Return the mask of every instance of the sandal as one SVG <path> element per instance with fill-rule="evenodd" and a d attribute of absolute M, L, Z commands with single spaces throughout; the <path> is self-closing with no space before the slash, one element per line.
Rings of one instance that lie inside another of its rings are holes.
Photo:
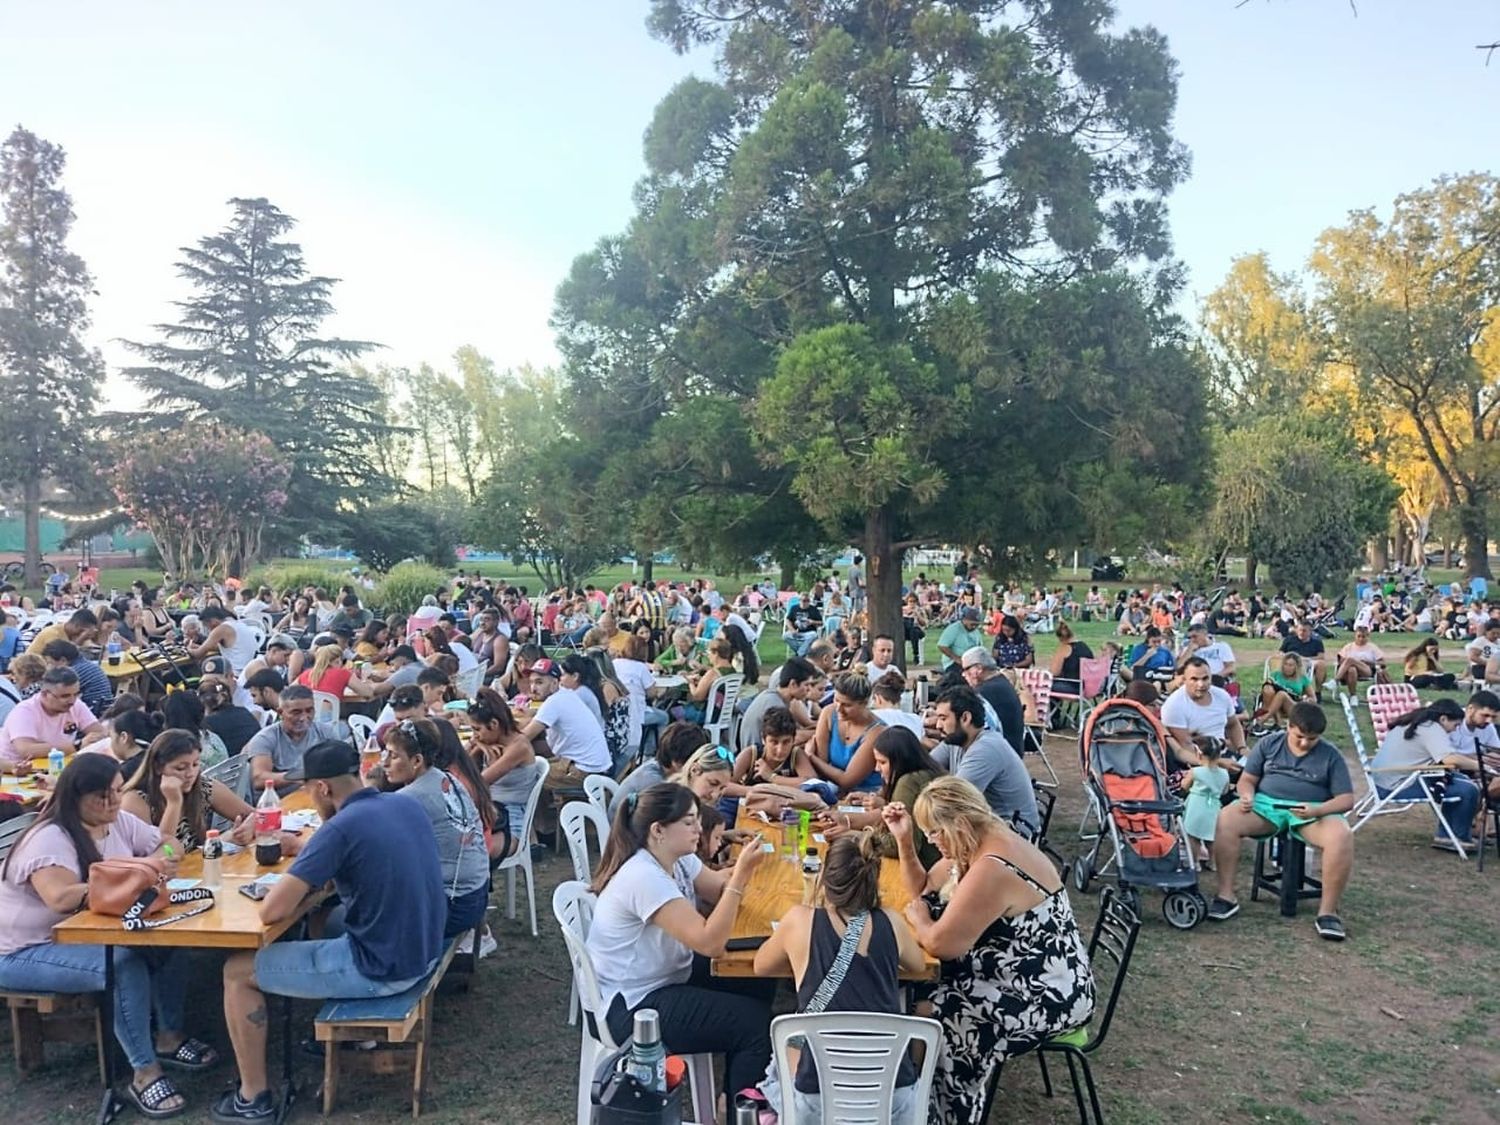
<path fill-rule="evenodd" d="M 187 1107 L 185 1100 L 170 1079 L 164 1076 L 156 1079 L 146 1085 L 144 1089 L 139 1089 L 132 1083 L 127 1085 L 128 1096 L 137 1109 L 143 1116 L 154 1119 L 166 1119 L 182 1114 Z M 175 1108 L 163 1109 L 163 1104 L 175 1097 L 183 1103 Z"/>
<path fill-rule="evenodd" d="M 219 1057 L 214 1048 L 200 1040 L 188 1037 L 173 1052 L 156 1052 L 159 1061 L 166 1065 L 185 1071 L 203 1071 L 209 1069 L 218 1063 Z"/>

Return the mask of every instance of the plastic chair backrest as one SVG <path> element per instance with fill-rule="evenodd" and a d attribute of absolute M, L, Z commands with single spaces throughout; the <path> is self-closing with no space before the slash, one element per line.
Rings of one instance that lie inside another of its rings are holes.
<path fill-rule="evenodd" d="M 715 726 L 727 720 L 733 713 L 734 705 L 738 700 L 744 677 L 737 674 L 723 676 L 710 689 L 702 725 L 705 729 Z"/>
<path fill-rule="evenodd" d="M 471 668 L 459 673 L 455 679 L 455 687 L 461 698 L 472 699 L 476 697 L 477 692 L 483 685 L 483 678 L 485 669 L 482 664 L 477 664 Z"/>
<path fill-rule="evenodd" d="M 335 723 L 339 722 L 342 701 L 340 697 L 331 693 L 314 690 L 313 694 L 314 704 L 314 721 L 320 723 Z"/>
<path fill-rule="evenodd" d="M 225 787 L 243 799 L 249 791 L 249 759 L 243 752 L 228 758 L 224 761 L 203 771 L 203 776 L 214 783 Z"/>
<path fill-rule="evenodd" d="M 621 784 L 605 774 L 593 774 L 585 777 L 583 784 L 584 791 L 588 799 L 603 815 L 607 823 L 612 820 L 614 804 L 621 789 Z"/>
<path fill-rule="evenodd" d="M 267 710 L 262 713 L 260 720 L 261 728 L 270 727 L 279 721 L 279 716 L 277 712 L 273 710 Z"/>
<path fill-rule="evenodd" d="M 802 1051 L 811 1053 L 818 1073 L 823 1125 L 837 1125 L 891 1121 L 891 1108 L 900 1065 L 914 1040 L 924 1043 L 923 1061 L 913 1088 L 916 1120 L 926 1121 L 942 1026 L 935 1020 L 887 1013 L 853 1012 L 785 1014 L 772 1021 L 771 1036 L 784 1091 L 792 1088 L 791 1044 L 794 1037 L 803 1040 Z"/>
<path fill-rule="evenodd" d="M 352 714 L 347 721 L 355 747 L 362 748 L 374 736 L 376 729 L 376 723 L 374 719 L 366 715 L 358 714 Z"/>
<path fill-rule="evenodd" d="M 612 1051 L 618 1047 L 610 1033 L 604 1011 L 596 973 L 586 946 L 587 936 L 597 898 L 585 882 L 570 879 L 558 885 L 553 894 L 553 912 L 562 932 L 574 975 L 580 1006 L 584 1013 L 588 1033 Z"/>
<path fill-rule="evenodd" d="M 609 834 L 609 822 L 592 803 L 574 801 L 566 804 L 559 813 L 559 824 L 566 838 L 576 879 L 586 882 L 592 881 L 593 867 L 587 838 L 589 825 L 593 827 L 598 845 L 594 855 L 601 854 Z"/>
<path fill-rule="evenodd" d="M 1422 705 L 1415 686 L 1405 683 L 1371 685 L 1367 690 L 1366 696 L 1372 724 L 1377 742 L 1383 741 L 1390 727 L 1390 721 Z"/>
<path fill-rule="evenodd" d="M 29 812 L 0 824 L 0 861 L 4 860 L 13 848 L 16 842 L 29 826 L 35 822 L 39 814 L 35 812 Z"/>

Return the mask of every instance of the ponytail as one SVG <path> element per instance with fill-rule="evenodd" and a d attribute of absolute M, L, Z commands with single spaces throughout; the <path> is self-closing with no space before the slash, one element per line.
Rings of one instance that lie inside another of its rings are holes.
<path fill-rule="evenodd" d="M 609 836 L 603 850 L 591 889 L 600 894 L 622 866 L 647 844 L 651 825 L 659 823 L 671 823 L 682 819 L 697 807 L 697 797 L 684 786 L 670 782 L 663 782 L 626 795 L 618 800 Z"/>

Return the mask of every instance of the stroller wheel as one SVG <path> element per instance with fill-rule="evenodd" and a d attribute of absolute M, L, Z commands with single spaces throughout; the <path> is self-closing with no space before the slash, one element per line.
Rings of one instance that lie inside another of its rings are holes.
<path fill-rule="evenodd" d="M 1087 893 L 1092 877 L 1092 856 L 1084 855 L 1078 858 L 1072 869 L 1072 877 L 1075 888 L 1081 893 Z"/>
<path fill-rule="evenodd" d="M 1170 892 L 1164 897 L 1162 909 L 1166 921 L 1175 928 L 1183 930 L 1190 930 L 1200 923 L 1206 915 L 1206 906 L 1202 895 L 1194 891 L 1175 890 Z"/>

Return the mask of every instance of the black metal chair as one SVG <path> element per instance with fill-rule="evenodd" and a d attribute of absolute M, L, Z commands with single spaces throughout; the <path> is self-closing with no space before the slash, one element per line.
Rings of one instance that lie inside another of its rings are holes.
<path fill-rule="evenodd" d="M 1046 1095 L 1051 1098 L 1053 1089 L 1047 1062 L 1047 1054 L 1061 1054 L 1066 1060 L 1081 1123 L 1102 1125 L 1104 1118 L 1090 1064 L 1090 1056 L 1103 1045 L 1112 1022 L 1141 925 L 1140 918 L 1112 888 L 1105 886 L 1101 892 L 1098 917 L 1088 946 L 1089 957 L 1099 986 L 1105 962 L 1113 962 L 1113 973 L 1107 1000 L 1102 1009 L 1096 1006 L 1096 1015 L 1089 1025 L 1089 1037 L 1080 1045 L 1071 1038 L 1050 1040 L 1042 1044 L 1037 1053 Z"/>
<path fill-rule="evenodd" d="M 1477 844 L 1478 870 L 1482 873 L 1487 845 L 1487 839 L 1492 823 L 1497 852 L 1500 856 L 1500 799 L 1490 794 L 1490 785 L 1496 778 L 1485 762 L 1485 747 L 1480 746 L 1475 748 L 1478 764 L 1478 781 L 1481 797 L 1481 811 Z"/>

